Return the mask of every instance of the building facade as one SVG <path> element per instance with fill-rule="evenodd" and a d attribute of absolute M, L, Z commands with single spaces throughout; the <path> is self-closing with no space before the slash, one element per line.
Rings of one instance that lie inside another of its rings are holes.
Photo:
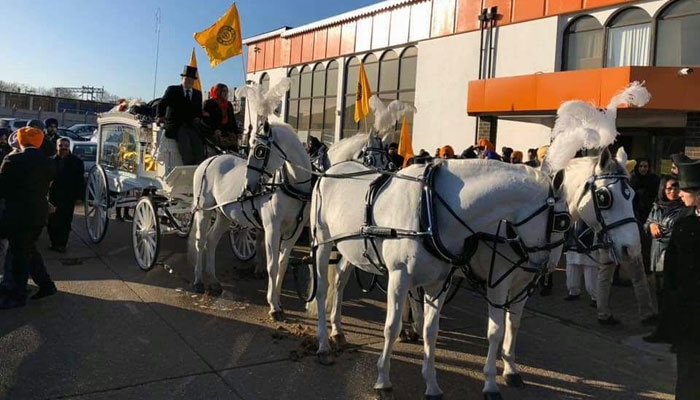
<path fill-rule="evenodd" d="M 293 126 L 304 140 L 310 134 L 330 143 L 368 129 L 364 122 L 358 126 L 353 120 L 359 63 L 363 62 L 373 92 L 386 101 L 398 99 L 415 105 L 419 112 L 407 119 L 413 134 L 413 149 L 430 151 L 449 143 L 458 153 L 483 137 L 491 138 L 499 150 L 504 145 L 522 151 L 548 143 L 557 108 L 564 100 L 583 99 L 603 108 L 614 94 L 634 80 L 646 81 L 653 99 L 644 109 L 622 109 L 617 122 L 622 135 L 618 141 L 634 157 L 650 157 L 656 167 L 668 168 L 668 155 L 682 150 L 692 157 L 700 157 L 700 72 L 692 69 L 700 64 L 700 1 L 690 0 L 390 0 L 294 28 L 283 28 L 246 39 L 248 78 L 268 87 L 289 76 L 294 82 L 279 117 Z"/>

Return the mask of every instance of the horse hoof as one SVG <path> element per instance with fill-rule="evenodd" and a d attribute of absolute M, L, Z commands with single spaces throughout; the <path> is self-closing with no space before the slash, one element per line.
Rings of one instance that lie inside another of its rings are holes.
<path fill-rule="evenodd" d="M 217 283 L 209 285 L 208 289 L 209 295 L 217 297 L 221 295 L 223 291 L 221 284 Z"/>
<path fill-rule="evenodd" d="M 500 392 L 484 392 L 483 394 L 484 400 L 503 400 L 503 399 Z"/>
<path fill-rule="evenodd" d="M 426 394 L 424 397 L 425 400 L 442 400 L 443 398 L 443 394 L 429 395 Z"/>
<path fill-rule="evenodd" d="M 511 387 L 518 388 L 522 388 L 526 385 L 525 384 L 520 374 L 506 374 L 504 377 L 506 386 Z"/>
<path fill-rule="evenodd" d="M 384 388 L 380 389 L 374 389 L 375 391 L 375 399 L 380 400 L 394 400 L 393 389 L 391 388 Z"/>
<path fill-rule="evenodd" d="M 344 334 L 339 334 L 331 337 L 331 341 L 334 343 L 337 348 L 341 348 L 346 347 L 348 343 Z"/>
<path fill-rule="evenodd" d="M 196 293 L 202 294 L 205 293 L 205 287 L 203 283 L 196 283 L 192 285 L 192 290 Z"/>
<path fill-rule="evenodd" d="M 334 364 L 334 361 L 332 357 L 327 353 L 321 353 L 317 354 L 318 363 L 324 366 L 330 366 Z"/>
<path fill-rule="evenodd" d="M 276 311 L 270 312 L 270 318 L 275 322 L 280 322 L 284 321 L 284 316 L 283 311 L 279 310 L 281 311 Z"/>
<path fill-rule="evenodd" d="M 420 338 L 420 336 L 416 332 L 411 329 L 405 329 L 400 332 L 400 334 L 398 339 L 400 342 L 407 343 L 418 343 Z"/>

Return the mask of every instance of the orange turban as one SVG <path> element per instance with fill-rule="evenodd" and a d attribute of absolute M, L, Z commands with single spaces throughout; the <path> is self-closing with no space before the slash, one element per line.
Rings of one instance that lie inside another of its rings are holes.
<path fill-rule="evenodd" d="M 452 158 L 454 158 L 454 151 L 452 147 L 448 145 L 444 146 L 439 149 L 439 158 L 447 159 Z"/>
<path fill-rule="evenodd" d="M 40 130 L 36 128 L 28 127 L 22 127 L 17 132 L 17 139 L 19 144 L 24 147 L 30 147 L 28 146 L 39 148 L 41 147 L 44 137 L 44 133 Z"/>
<path fill-rule="evenodd" d="M 520 151 L 514 151 L 511 155 L 511 159 L 514 163 L 516 159 L 517 161 L 517 163 L 522 163 L 523 159 L 523 153 Z"/>
<path fill-rule="evenodd" d="M 483 138 L 478 140 L 477 146 L 482 147 L 493 152 L 495 152 L 495 145 L 488 140 L 488 139 Z"/>

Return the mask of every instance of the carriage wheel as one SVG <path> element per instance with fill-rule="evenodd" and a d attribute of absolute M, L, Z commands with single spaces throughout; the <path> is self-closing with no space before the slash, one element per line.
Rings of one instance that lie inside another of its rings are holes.
<path fill-rule="evenodd" d="M 232 229 L 229 233 L 230 245 L 235 257 L 241 261 L 248 261 L 254 258 L 256 254 L 256 243 L 257 233 L 255 229 Z"/>
<path fill-rule="evenodd" d="M 89 237 L 92 242 L 96 244 L 103 240 L 107 230 L 109 220 L 108 215 L 108 211 L 110 207 L 110 199 L 106 173 L 100 165 L 94 165 L 89 173 L 85 195 L 84 207 L 86 226 Z"/>
<path fill-rule="evenodd" d="M 308 303 L 314 300 L 316 294 L 317 284 L 317 277 L 313 261 L 307 262 L 303 261 L 299 263 L 290 264 L 294 280 L 295 290 L 299 299 L 307 303 Z"/>
<path fill-rule="evenodd" d="M 135 258 L 138 265 L 142 270 L 147 271 L 151 269 L 155 263 L 158 255 L 160 240 L 160 228 L 157 214 L 157 210 L 150 197 L 145 196 L 140 199 L 135 208 L 132 224 L 132 242 Z"/>

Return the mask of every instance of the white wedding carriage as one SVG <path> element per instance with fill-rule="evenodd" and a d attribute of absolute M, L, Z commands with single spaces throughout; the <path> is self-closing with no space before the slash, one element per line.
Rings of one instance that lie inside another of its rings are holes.
<path fill-rule="evenodd" d="M 127 111 L 119 111 L 115 109 L 100 115 L 98 119 L 97 148 L 97 163 L 88 173 L 84 202 L 86 226 L 89 238 L 94 243 L 102 242 L 106 234 L 110 218 L 121 214 L 132 221 L 132 244 L 135 258 L 139 267 L 145 271 L 150 270 L 157 261 L 162 234 L 175 234 L 181 237 L 187 237 L 191 226 L 192 190 L 193 175 L 197 165 L 183 165 L 175 140 L 166 138 L 163 130 L 150 116 Z M 240 229 L 233 226 L 229 236 L 233 253 L 240 261 L 248 261 L 255 256 L 255 231 Z"/>

